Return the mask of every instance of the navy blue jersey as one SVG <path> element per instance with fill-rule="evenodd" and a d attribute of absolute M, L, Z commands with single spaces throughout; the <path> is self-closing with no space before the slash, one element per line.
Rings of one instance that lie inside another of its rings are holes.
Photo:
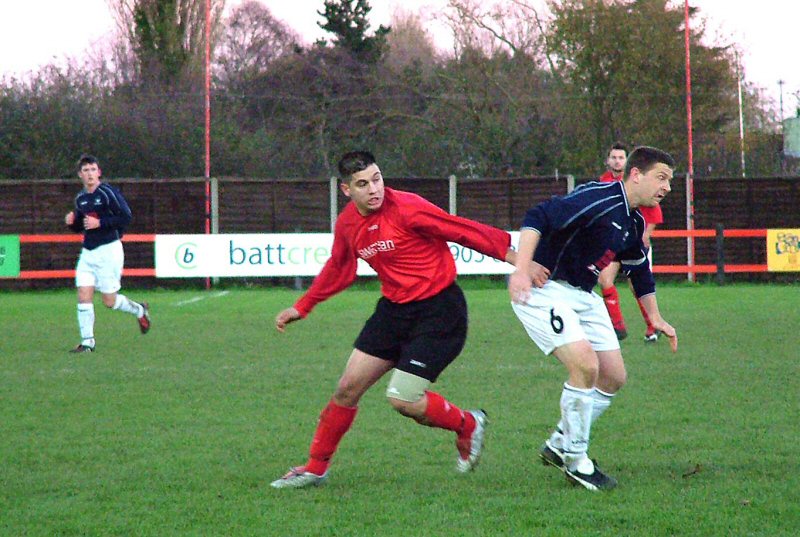
<path fill-rule="evenodd" d="M 646 224 L 638 209 L 630 209 L 622 182 L 605 183 L 589 182 L 577 188 L 566 196 L 552 198 L 527 211 L 521 229 L 532 229 L 540 233 L 541 237 L 534 254 L 534 260 L 551 271 L 551 279 L 565 281 L 588 292 L 596 285 L 600 271 L 613 261 L 622 261 L 624 272 L 631 277 L 637 297 L 653 293 L 655 285 L 642 239 Z"/>
<path fill-rule="evenodd" d="M 92 194 L 83 189 L 75 198 L 75 219 L 71 229 L 77 232 L 84 232 L 83 247 L 90 250 L 122 238 L 124 230 L 132 218 L 132 213 L 126 201 L 118 189 L 106 183 L 100 183 Z M 85 216 L 92 216 L 100 219 L 100 227 L 96 229 L 84 230 L 83 220 Z"/>

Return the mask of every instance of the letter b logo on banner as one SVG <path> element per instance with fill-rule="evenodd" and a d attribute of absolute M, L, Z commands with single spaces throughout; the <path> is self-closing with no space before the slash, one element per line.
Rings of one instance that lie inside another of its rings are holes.
<path fill-rule="evenodd" d="M 182 244 L 176 249 L 175 258 L 178 265 L 185 269 L 191 269 L 196 267 L 195 256 L 196 258 L 195 250 L 197 249 L 197 245 L 190 242 Z"/>

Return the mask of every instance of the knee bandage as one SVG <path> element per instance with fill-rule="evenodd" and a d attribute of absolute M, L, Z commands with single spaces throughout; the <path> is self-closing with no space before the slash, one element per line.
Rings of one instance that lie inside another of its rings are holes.
<path fill-rule="evenodd" d="M 430 381 L 407 372 L 395 369 L 387 388 L 386 394 L 387 398 L 391 398 L 413 403 L 421 399 L 430 385 Z"/>

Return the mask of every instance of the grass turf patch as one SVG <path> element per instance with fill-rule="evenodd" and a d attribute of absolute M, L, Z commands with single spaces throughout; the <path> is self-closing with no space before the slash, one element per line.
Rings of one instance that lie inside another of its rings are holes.
<path fill-rule="evenodd" d="M 629 291 L 619 289 L 630 335 L 622 344 L 630 381 L 593 429 L 590 453 L 621 485 L 609 494 L 595 494 L 569 486 L 557 470 L 539 465 L 537 449 L 558 418 L 558 401 L 565 374 L 562 365 L 538 352 L 511 311 L 503 284 L 465 283 L 471 328 L 465 352 L 443 374 L 435 389 L 462 408 L 486 408 L 490 418 L 485 456 L 475 473 L 457 475 L 452 433 L 419 426 L 395 413 L 384 400 L 385 379 L 363 398 L 355 424 L 340 446 L 326 486 L 311 490 L 273 490 L 268 485 L 290 466 L 303 463 L 319 412 L 331 395 L 356 336 L 379 296 L 374 288 L 349 290 L 320 305 L 308 318 L 277 334 L 272 323 L 277 312 L 295 301 L 299 292 L 281 289 L 232 289 L 227 292 L 126 290 L 127 295 L 151 302 L 153 331 L 141 337 L 134 317 L 97 306 L 97 353 L 71 356 L 66 351 L 78 342 L 73 291 L 0 293 L 0 405 L 4 411 L 0 434 L 0 534 L 15 535 L 465 535 L 795 535 L 798 493 L 796 428 L 800 409 L 794 334 L 800 321 L 794 285 L 660 285 L 658 302 L 666 319 L 679 329 L 680 351 L 673 356 L 666 341 L 643 343 L 644 325 Z"/>

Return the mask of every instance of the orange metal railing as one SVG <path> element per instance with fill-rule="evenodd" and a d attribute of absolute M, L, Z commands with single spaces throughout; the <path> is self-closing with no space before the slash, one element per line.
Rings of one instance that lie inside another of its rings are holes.
<path fill-rule="evenodd" d="M 768 272 L 767 263 L 762 264 L 724 264 L 721 268 L 719 264 L 687 265 L 653 265 L 653 273 L 680 274 L 718 273 L 722 267 L 725 273 L 741 273 Z M 720 231 L 724 238 L 767 238 L 767 229 L 734 229 L 718 230 L 710 229 L 682 230 L 661 230 L 655 229 L 651 235 L 655 238 L 718 238 Z"/>
<path fill-rule="evenodd" d="M 19 235 L 20 244 L 33 243 L 61 243 L 82 242 L 82 235 L 73 234 L 63 234 L 41 235 L 36 234 L 32 235 Z M 19 279 L 40 279 L 63 278 L 75 278 L 75 269 L 69 269 L 67 270 L 20 270 Z M 123 276 L 132 276 L 155 277 L 155 268 L 123 268 Z M 123 237 L 123 242 L 155 242 L 155 234 L 130 234 Z"/>
<path fill-rule="evenodd" d="M 717 238 L 721 230 L 723 238 L 767 238 L 767 229 L 738 229 L 716 230 L 712 229 L 682 230 L 657 230 L 652 233 L 654 238 Z M 720 268 L 718 264 L 697 264 L 693 265 L 654 265 L 653 273 L 676 274 L 687 274 L 714 273 L 719 272 Z M 82 235 L 60 234 L 44 235 L 30 234 L 20 236 L 20 243 L 66 243 L 82 241 Z M 20 270 L 19 279 L 73 278 L 76 271 L 72 270 Z M 724 273 L 738 273 L 767 272 L 767 264 L 723 264 Z M 123 272 L 124 276 L 155 277 L 155 268 L 126 268 Z M 123 242 L 155 242 L 155 234 L 131 234 L 123 236 Z"/>

